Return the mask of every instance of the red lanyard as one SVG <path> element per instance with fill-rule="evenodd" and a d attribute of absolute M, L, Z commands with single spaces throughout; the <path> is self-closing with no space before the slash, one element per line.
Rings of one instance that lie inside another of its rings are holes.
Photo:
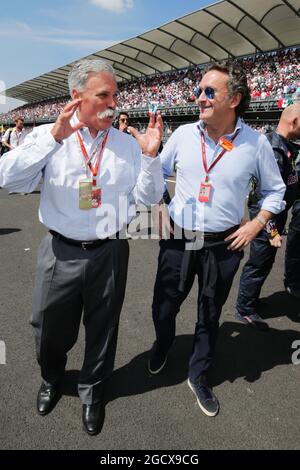
<path fill-rule="evenodd" d="M 82 153 L 83 153 L 86 163 L 89 167 L 93 177 L 93 186 L 96 186 L 96 180 L 99 168 L 103 153 L 107 140 L 109 132 L 110 131 L 107 131 L 105 136 L 103 139 L 102 143 L 97 159 L 95 166 L 93 167 L 90 160 L 81 136 L 79 131 L 77 131 L 77 138 L 78 138 Z"/>
<path fill-rule="evenodd" d="M 201 131 L 201 136 L 202 154 L 203 166 L 206 173 L 205 183 L 208 183 L 209 179 L 209 173 L 214 167 L 221 159 L 226 152 L 228 150 L 224 149 L 223 149 L 216 159 L 215 159 L 209 167 L 208 169 L 207 164 L 206 152 L 205 139 L 205 135 L 203 131 Z M 228 142 L 233 143 L 239 132 L 239 128 L 234 135 L 231 141 Z"/>

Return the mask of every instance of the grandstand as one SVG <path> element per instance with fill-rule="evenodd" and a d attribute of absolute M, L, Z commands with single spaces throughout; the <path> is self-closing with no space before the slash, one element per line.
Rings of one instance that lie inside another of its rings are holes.
<path fill-rule="evenodd" d="M 194 121 L 198 115 L 198 108 L 195 102 L 195 94 L 204 66 L 211 61 L 220 60 L 239 61 L 246 70 L 252 97 L 251 107 L 244 119 L 254 125 L 271 124 L 276 122 L 282 108 L 289 103 L 300 84 L 300 0 L 251 0 L 227 0 L 218 2 L 135 37 L 88 56 L 88 58 L 101 58 L 112 64 L 115 69 L 120 90 L 119 109 L 126 109 L 133 124 L 138 124 L 141 129 L 147 121 L 149 103 L 154 102 L 158 104 L 167 123 L 169 132 L 183 122 Z M 67 75 L 73 64 L 71 63 L 6 90 L 6 95 L 27 102 L 24 106 L 0 116 L 0 123 L 10 125 L 16 115 L 22 115 L 27 125 L 37 124 L 54 121 L 69 99 L 67 80 Z"/>

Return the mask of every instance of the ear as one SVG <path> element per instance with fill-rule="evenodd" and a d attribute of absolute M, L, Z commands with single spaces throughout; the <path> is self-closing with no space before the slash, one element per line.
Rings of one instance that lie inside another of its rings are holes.
<path fill-rule="evenodd" d="M 296 129 L 298 126 L 298 119 L 299 118 L 295 117 L 292 122 L 293 128 L 294 129 Z"/>
<path fill-rule="evenodd" d="M 242 94 L 241 93 L 238 93 L 234 94 L 232 98 L 230 100 L 231 102 L 230 107 L 232 108 L 236 108 L 240 103 L 242 98 Z"/>
<path fill-rule="evenodd" d="M 72 99 L 74 100 L 80 98 L 80 96 L 79 92 L 75 89 L 73 89 L 72 92 Z"/>

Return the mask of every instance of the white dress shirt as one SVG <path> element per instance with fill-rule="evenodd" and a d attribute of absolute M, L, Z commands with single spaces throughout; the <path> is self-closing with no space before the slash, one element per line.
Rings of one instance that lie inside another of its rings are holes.
<path fill-rule="evenodd" d="M 119 232 L 135 215 L 135 204 L 143 204 L 147 206 L 157 203 L 161 199 L 164 188 L 163 174 L 159 157 L 153 158 L 142 155 L 139 146 L 134 138 L 113 128 L 110 129 L 97 177 L 97 185 L 102 191 L 102 204 L 98 209 L 79 210 L 79 181 L 92 176 L 87 168 L 75 133 L 60 144 L 56 142 L 51 133 L 53 124 L 36 127 L 26 138 L 23 144 L 10 152 L 9 158 L 1 158 L 0 163 L 0 185 L 10 191 L 28 193 L 34 190 L 43 175 L 39 213 L 40 221 L 48 228 L 56 231 L 66 237 L 78 240 L 92 240 L 105 238 Z M 94 140 L 86 127 L 80 132 L 89 156 L 99 140 L 99 134 Z M 92 162 L 93 167 L 98 155 L 98 151 Z M 73 123 L 79 121 L 73 116 Z"/>
<path fill-rule="evenodd" d="M 285 188 L 272 148 L 264 135 L 260 134 L 238 119 L 234 133 L 224 136 L 230 140 L 238 130 L 238 134 L 233 143 L 234 147 L 232 151 L 227 151 L 216 165 L 209 173 L 212 190 L 210 201 L 206 203 L 199 202 L 198 198 L 201 184 L 205 181 L 205 174 L 202 157 L 201 138 L 201 128 L 204 133 L 208 168 L 222 151 L 222 147 L 209 137 L 202 122 L 198 122 L 181 126 L 172 134 L 161 154 L 161 160 L 165 176 L 170 176 L 176 168 L 176 180 L 175 195 L 169 206 L 169 212 L 172 219 L 181 227 L 188 230 L 195 230 L 203 232 L 221 232 L 239 224 L 244 216 L 245 200 L 249 193 L 251 176 L 255 176 L 259 182 L 262 196 L 259 207 L 276 215 L 285 208 L 284 196 Z"/>

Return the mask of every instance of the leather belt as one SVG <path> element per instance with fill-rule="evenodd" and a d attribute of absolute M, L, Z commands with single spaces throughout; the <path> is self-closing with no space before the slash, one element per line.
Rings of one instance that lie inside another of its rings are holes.
<path fill-rule="evenodd" d="M 76 240 L 68 238 L 53 230 L 49 230 L 49 231 L 53 236 L 53 237 L 66 243 L 70 245 L 79 247 L 85 250 L 97 248 L 105 243 L 110 240 L 110 238 L 100 239 L 95 240 L 85 241 Z"/>
<path fill-rule="evenodd" d="M 204 240 L 223 240 L 226 238 L 232 233 L 237 230 L 241 226 L 237 225 L 225 231 L 221 232 L 215 232 L 217 233 L 211 232 L 204 232 Z"/>
<path fill-rule="evenodd" d="M 180 227 L 176 224 L 172 218 L 170 218 L 170 224 L 173 229 L 175 234 L 181 234 L 181 239 L 187 242 L 190 242 L 196 239 L 198 239 L 210 242 L 223 242 L 224 244 L 224 239 L 228 237 L 232 233 L 238 229 L 241 225 L 236 225 L 224 231 L 220 232 L 204 232 L 189 230 Z M 172 239 L 176 239 L 171 232 L 170 237 Z"/>

